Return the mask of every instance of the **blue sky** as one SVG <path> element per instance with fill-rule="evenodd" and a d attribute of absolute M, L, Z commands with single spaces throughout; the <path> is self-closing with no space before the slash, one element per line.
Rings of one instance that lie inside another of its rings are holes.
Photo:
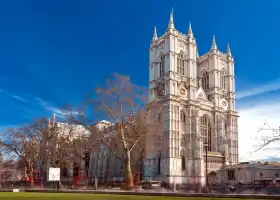
<path fill-rule="evenodd" d="M 240 112 L 240 132 L 242 152 L 249 151 L 246 144 L 249 138 L 254 136 L 256 130 L 248 128 L 247 124 L 251 123 L 256 127 L 262 124 L 263 118 L 267 118 L 277 125 L 278 115 L 274 113 L 280 106 L 277 102 L 279 95 L 280 83 L 278 58 L 280 42 L 279 36 L 280 32 L 279 20 L 280 16 L 278 9 L 280 5 L 279 1 L 245 0 L 199 0 L 195 1 L 181 0 L 148 0 L 134 1 L 124 0 L 112 1 L 106 0 L 98 1 L 84 0 L 80 1 L 62 0 L 28 0 L 22 1 L 10 0 L 0 2 L 0 111 L 2 116 L 0 122 L 1 129 L 29 122 L 36 117 L 47 116 L 54 112 L 61 114 L 60 107 L 66 104 L 78 105 L 86 94 L 95 87 L 101 84 L 108 75 L 114 72 L 129 75 L 136 84 L 147 85 L 148 81 L 148 50 L 153 32 L 153 27 L 157 26 L 159 36 L 167 29 L 170 9 L 174 7 L 174 15 L 175 27 L 182 32 L 186 32 L 190 21 L 198 46 L 200 55 L 207 52 L 210 48 L 213 34 L 215 34 L 218 48 L 224 52 L 229 41 L 236 64 L 235 71 L 236 78 L 237 106 Z"/>

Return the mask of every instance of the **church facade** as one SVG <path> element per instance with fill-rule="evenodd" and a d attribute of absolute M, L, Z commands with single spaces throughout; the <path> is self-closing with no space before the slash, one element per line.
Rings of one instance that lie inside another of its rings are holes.
<path fill-rule="evenodd" d="M 234 60 L 228 45 L 226 53 L 222 53 L 218 48 L 214 37 L 209 51 L 199 57 L 197 43 L 190 25 L 188 32 L 184 34 L 176 30 L 173 19 L 173 14 L 171 11 L 168 27 L 164 34 L 158 38 L 155 28 L 149 51 L 150 56 L 149 71 L 149 102 L 147 106 L 146 116 L 155 114 L 152 119 L 160 126 L 146 137 L 145 151 L 133 153 L 133 172 L 141 175 L 141 179 L 163 181 L 170 184 L 175 183 L 181 185 L 188 184 L 192 185 L 197 184 L 205 185 L 207 176 L 210 183 L 223 183 L 230 179 L 228 173 L 225 169 L 238 163 L 238 114 L 235 109 L 235 93 Z M 102 145 L 98 151 L 90 152 L 90 159 L 81 159 L 81 156 L 71 163 L 66 173 L 62 173 L 62 180 L 74 180 L 78 183 L 83 179 L 93 183 L 95 177 L 104 182 L 111 180 L 122 180 L 124 172 L 124 162 L 113 155 L 111 151 Z M 100 129 L 114 127 L 111 123 L 106 121 L 102 121 L 94 126 Z M 161 107 L 154 112 L 148 107 L 155 102 Z M 58 123 L 57 126 L 67 133 L 70 126 Z M 85 130 L 74 124 L 74 131 L 83 135 Z M 81 148 L 80 156 L 85 151 Z"/>
<path fill-rule="evenodd" d="M 168 183 L 187 184 L 199 184 L 204 185 L 206 182 L 206 173 L 209 174 L 223 167 L 238 163 L 238 114 L 235 109 L 235 93 L 234 60 L 228 44 L 226 53 L 222 53 L 218 48 L 214 36 L 210 51 L 200 56 L 198 54 L 198 47 L 190 24 L 187 34 L 184 34 L 176 30 L 173 19 L 173 12 L 171 12 L 168 27 L 164 34 L 158 38 L 156 28 L 155 28 L 149 51 L 150 55 L 149 70 L 149 103 L 157 102 L 161 105 L 161 109 L 157 113 L 157 119 L 161 123 L 159 131 L 160 139 L 151 135 L 147 140 L 149 143 L 146 148 L 146 154 L 144 174 L 145 179 L 164 181 Z"/>

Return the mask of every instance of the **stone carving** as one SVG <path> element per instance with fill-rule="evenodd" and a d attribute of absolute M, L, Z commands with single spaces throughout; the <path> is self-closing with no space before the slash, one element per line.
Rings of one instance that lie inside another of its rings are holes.
<path fill-rule="evenodd" d="M 181 98 L 185 98 L 187 95 L 187 83 L 182 81 L 178 83 L 178 91 L 177 89 L 178 94 Z"/>
<path fill-rule="evenodd" d="M 209 69 L 208 64 L 209 63 L 204 62 L 206 63 L 202 63 L 200 69 L 200 71 L 201 73 Z"/>
<path fill-rule="evenodd" d="M 164 82 L 160 81 L 161 82 L 157 82 L 157 85 L 155 89 L 156 89 L 156 95 L 158 99 L 161 99 L 165 94 L 165 86 Z"/>
<path fill-rule="evenodd" d="M 163 42 L 159 44 L 159 48 L 162 49 L 164 48 L 164 44 L 166 43 Z"/>
<path fill-rule="evenodd" d="M 204 94 L 200 93 L 197 98 L 198 101 L 202 101 L 203 99 L 203 95 Z"/>
<path fill-rule="evenodd" d="M 206 94 L 205 93 L 202 87 L 201 87 L 197 90 L 196 95 L 196 100 L 200 102 L 200 101 L 204 101 L 207 100 Z"/>
<path fill-rule="evenodd" d="M 229 98 L 228 93 L 227 91 L 223 91 L 221 95 L 221 98 L 226 99 L 228 99 Z"/>
<path fill-rule="evenodd" d="M 226 71 L 226 66 L 224 61 L 222 61 L 221 66 L 221 70 Z"/>

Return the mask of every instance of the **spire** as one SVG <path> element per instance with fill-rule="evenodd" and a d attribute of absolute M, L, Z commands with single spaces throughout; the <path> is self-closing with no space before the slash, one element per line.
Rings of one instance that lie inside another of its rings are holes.
<path fill-rule="evenodd" d="M 56 122 L 56 116 L 54 112 L 52 122 L 52 126 L 53 128 Z"/>
<path fill-rule="evenodd" d="M 232 56 L 229 43 L 228 42 L 227 49 L 227 55 L 231 57 Z"/>
<path fill-rule="evenodd" d="M 173 18 L 173 7 L 170 13 L 170 17 L 168 27 L 168 29 L 175 29 Z"/>
<path fill-rule="evenodd" d="M 215 39 L 215 35 L 213 35 L 212 46 L 211 45 L 211 50 L 217 50 L 216 40 Z"/>
<path fill-rule="evenodd" d="M 191 37 L 193 37 L 192 26 L 191 28 L 191 23 L 189 23 L 188 34 L 187 35 Z"/>
<path fill-rule="evenodd" d="M 154 27 L 154 32 L 152 41 L 154 42 L 154 41 L 158 40 L 157 31 L 156 27 Z"/>
<path fill-rule="evenodd" d="M 197 50 L 197 59 L 199 57 L 198 48 Z"/>
<path fill-rule="evenodd" d="M 51 127 L 51 124 L 50 119 L 49 117 L 46 127 L 47 131 L 49 131 Z"/>

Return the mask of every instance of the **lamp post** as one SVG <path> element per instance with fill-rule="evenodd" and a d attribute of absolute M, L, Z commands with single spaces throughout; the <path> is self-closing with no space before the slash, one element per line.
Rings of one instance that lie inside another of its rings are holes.
<path fill-rule="evenodd" d="M 206 142 L 204 142 L 205 154 L 205 177 L 206 179 L 205 180 L 207 193 L 208 191 L 208 143 Z"/>

